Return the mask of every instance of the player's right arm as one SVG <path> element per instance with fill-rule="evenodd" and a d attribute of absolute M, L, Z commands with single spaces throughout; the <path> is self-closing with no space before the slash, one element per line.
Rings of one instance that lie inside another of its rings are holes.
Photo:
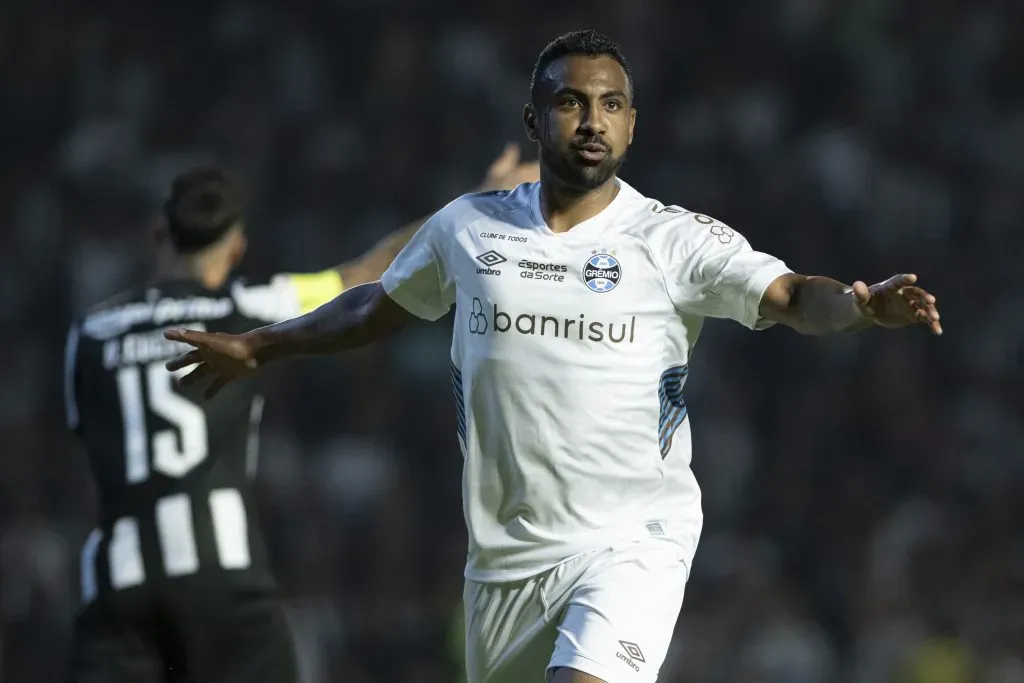
<path fill-rule="evenodd" d="M 446 267 L 443 245 L 448 231 L 451 209 L 457 200 L 429 219 L 413 237 L 378 281 L 354 287 L 307 314 L 237 335 L 204 332 L 179 328 L 166 331 L 165 338 L 191 345 L 193 349 L 167 363 L 167 369 L 173 371 L 195 365 L 195 369 L 181 381 L 184 385 L 210 379 L 206 395 L 212 396 L 231 380 L 243 376 L 268 363 L 304 356 L 323 355 L 364 346 L 396 333 L 416 317 L 433 321 L 446 314 L 455 301 L 455 284 Z"/>
<path fill-rule="evenodd" d="M 206 379 L 212 380 L 205 397 L 210 397 L 231 380 L 243 376 L 268 363 L 297 357 L 329 354 L 366 345 L 397 332 L 409 322 L 410 314 L 389 298 L 380 282 L 350 288 L 328 303 L 305 315 L 238 335 L 203 332 L 179 328 L 165 331 L 168 340 L 183 342 L 193 346 L 192 350 L 166 363 L 167 370 L 174 371 L 196 364 L 196 369 L 182 379 L 181 384 L 187 385 Z"/>

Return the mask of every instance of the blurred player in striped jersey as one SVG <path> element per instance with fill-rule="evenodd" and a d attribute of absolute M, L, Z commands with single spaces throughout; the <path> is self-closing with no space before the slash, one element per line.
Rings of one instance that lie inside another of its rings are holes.
<path fill-rule="evenodd" d="M 81 683 L 211 682 L 288 683 L 298 679 L 292 641 L 277 599 L 253 502 L 254 446 L 263 401 L 253 383 L 241 382 L 211 402 L 175 384 L 163 364 L 181 351 L 181 345 L 164 340 L 163 329 L 178 323 L 212 331 L 241 332 L 255 325 L 299 316 L 334 298 L 346 287 L 376 280 L 423 221 L 416 221 L 390 235 L 363 256 L 324 272 L 304 275 L 282 274 L 261 285 L 229 280 L 246 249 L 241 191 L 233 179 L 217 167 L 195 168 L 176 179 L 164 204 L 158 234 L 159 265 L 152 282 L 127 291 L 96 307 L 71 326 L 67 346 L 66 391 L 68 423 L 82 438 L 99 491 L 100 520 L 82 551 L 83 608 L 77 621 L 71 680 Z M 518 148 L 509 146 L 490 168 L 482 187 L 496 190 L 537 178 L 537 165 L 520 163 Z"/>

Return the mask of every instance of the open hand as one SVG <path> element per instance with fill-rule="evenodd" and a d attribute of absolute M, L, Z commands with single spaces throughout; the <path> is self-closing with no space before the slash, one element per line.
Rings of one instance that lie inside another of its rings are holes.
<path fill-rule="evenodd" d="M 935 296 L 915 285 L 918 277 L 914 274 L 899 274 L 883 282 L 869 286 L 861 280 L 853 283 L 853 292 L 861 313 L 876 324 L 883 327 L 896 328 L 916 323 L 926 324 L 934 335 L 942 335 L 942 330 Z"/>
<path fill-rule="evenodd" d="M 498 158 L 489 167 L 485 177 L 479 188 L 480 191 L 510 190 L 521 183 L 538 181 L 540 176 L 540 169 L 539 162 L 522 162 L 520 147 L 514 143 L 508 143 Z"/>
<path fill-rule="evenodd" d="M 194 365 L 198 366 L 180 380 L 181 385 L 188 386 L 204 379 L 211 379 L 210 384 L 205 393 L 205 398 L 209 399 L 216 394 L 230 381 L 250 373 L 257 367 L 254 338 L 250 334 L 237 335 L 196 331 L 183 328 L 177 328 L 164 331 L 164 337 L 169 340 L 188 344 L 195 348 L 165 363 L 168 371 L 176 371 Z"/>

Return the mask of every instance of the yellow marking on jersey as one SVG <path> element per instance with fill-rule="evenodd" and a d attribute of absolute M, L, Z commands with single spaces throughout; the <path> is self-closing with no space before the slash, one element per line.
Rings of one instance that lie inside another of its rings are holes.
<path fill-rule="evenodd" d="M 299 302 L 300 314 L 308 313 L 338 296 L 345 289 L 341 276 L 337 271 L 332 269 L 317 273 L 305 274 L 291 274 L 287 276 L 293 287 L 297 298 Z"/>

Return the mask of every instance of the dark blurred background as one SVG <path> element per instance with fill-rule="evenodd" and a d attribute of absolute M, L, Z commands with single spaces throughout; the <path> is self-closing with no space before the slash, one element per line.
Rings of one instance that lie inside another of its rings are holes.
<path fill-rule="evenodd" d="M 356 255 L 388 231 L 468 190 L 507 140 L 521 140 L 520 115 L 534 58 L 547 41 L 567 29 L 597 27 L 621 42 L 635 69 L 639 134 L 622 177 L 646 194 L 721 218 L 799 271 L 873 281 L 912 269 L 939 296 L 946 335 L 932 339 L 923 328 L 819 340 L 778 329 L 754 335 L 727 321 L 707 325 L 686 387 L 695 433 L 694 466 L 704 491 L 706 523 L 673 648 L 660 680 L 673 683 L 1024 683 L 1024 384 L 1021 371 L 1024 295 L 1019 283 L 1024 244 L 1024 4 L 1018 0 L 595 0 L 588 2 L 409 0 L 256 0 L 148 2 L 113 0 L 4 0 L 0 6 L 0 230 L 0 356 L 5 360 L 0 405 L 0 657 L 3 683 L 58 681 L 77 599 L 77 552 L 93 521 L 94 499 L 83 456 L 62 423 L 60 379 L 64 335 L 71 315 L 143 277 L 151 264 L 146 229 L 169 178 L 192 163 L 214 160 L 239 172 L 251 194 L 249 276 L 319 269 Z M 292 616 L 307 682 L 453 683 L 461 678 L 459 604 L 464 546 L 454 412 L 446 376 L 449 323 L 415 328 L 389 345 L 334 359 L 294 363 L 270 374 L 261 466 L 262 515 Z"/>

